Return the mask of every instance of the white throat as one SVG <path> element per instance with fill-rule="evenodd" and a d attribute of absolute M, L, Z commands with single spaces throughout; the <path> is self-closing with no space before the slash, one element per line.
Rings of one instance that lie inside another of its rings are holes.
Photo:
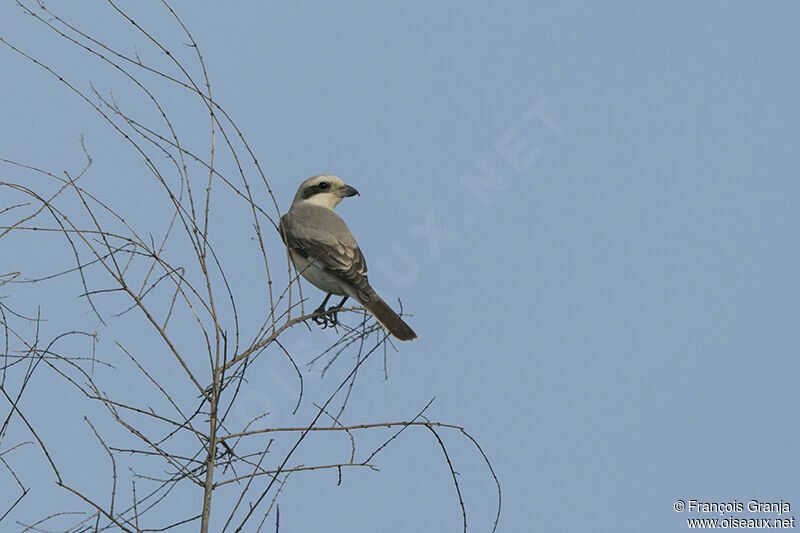
<path fill-rule="evenodd" d="M 293 205 L 313 205 L 333 209 L 342 201 L 342 197 L 328 192 L 324 193 L 316 194 L 308 198 L 295 201 Z"/>

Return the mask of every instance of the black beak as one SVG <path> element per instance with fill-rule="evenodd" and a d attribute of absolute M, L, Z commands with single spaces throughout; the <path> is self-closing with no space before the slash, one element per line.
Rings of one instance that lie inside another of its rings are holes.
<path fill-rule="evenodd" d="M 343 187 L 339 188 L 336 192 L 337 195 L 343 198 L 346 197 L 351 197 L 359 194 L 359 192 L 354 188 L 348 185 L 344 185 Z"/>

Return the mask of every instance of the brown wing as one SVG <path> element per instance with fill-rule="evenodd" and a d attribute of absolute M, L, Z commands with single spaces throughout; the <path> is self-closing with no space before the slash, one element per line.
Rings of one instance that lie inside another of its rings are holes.
<path fill-rule="evenodd" d="M 342 222 L 345 233 L 338 227 L 339 231 L 327 231 L 328 228 L 315 227 L 315 231 L 310 231 L 308 220 L 304 220 L 303 226 L 299 227 L 288 213 L 282 217 L 279 229 L 284 242 L 289 249 L 293 250 L 319 267 L 348 282 L 358 289 L 360 293 L 364 293 L 369 286 L 367 275 L 367 265 L 361 250 Z M 330 224 L 332 220 L 326 220 Z"/>

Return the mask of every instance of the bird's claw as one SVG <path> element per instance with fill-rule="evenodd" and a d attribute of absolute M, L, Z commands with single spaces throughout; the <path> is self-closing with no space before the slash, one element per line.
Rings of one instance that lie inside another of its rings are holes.
<path fill-rule="evenodd" d="M 327 315 L 319 315 L 312 318 L 313 322 L 321 326 L 324 330 L 328 325 L 329 320 Z M 314 312 L 314 314 L 325 313 L 325 309 L 323 305 L 323 307 L 317 308 Z"/>
<path fill-rule="evenodd" d="M 334 327 L 339 324 L 338 317 L 338 310 L 342 308 L 339 306 L 334 306 L 327 309 L 327 312 L 324 307 L 316 309 L 314 314 L 325 313 L 325 314 L 313 317 L 313 321 L 323 329 L 330 327 Z"/>
<path fill-rule="evenodd" d="M 328 310 L 329 315 L 327 317 L 330 326 L 335 326 L 339 324 L 338 317 L 338 310 L 342 307 L 338 306 L 330 307 Z"/>

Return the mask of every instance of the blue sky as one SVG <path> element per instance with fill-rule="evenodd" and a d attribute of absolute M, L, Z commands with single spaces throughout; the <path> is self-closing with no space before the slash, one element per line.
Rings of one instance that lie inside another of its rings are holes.
<path fill-rule="evenodd" d="M 380 359 L 365 365 L 345 417 L 351 423 L 410 418 L 435 396 L 429 417 L 466 427 L 491 458 L 504 492 L 499 531 L 682 531 L 688 514 L 674 511 L 674 501 L 795 501 L 797 497 L 799 259 L 797 244 L 800 156 L 797 39 L 799 9 L 791 3 L 489 2 L 457 3 L 303 3 L 243 2 L 223 8 L 217 3 L 175 1 L 173 5 L 199 42 L 217 98 L 238 124 L 259 159 L 282 210 L 287 209 L 298 183 L 314 173 L 335 173 L 362 193 L 338 207 L 362 247 L 374 286 L 389 299 L 400 297 L 420 338 L 388 356 L 388 381 Z M 0 46 L 4 96 L 0 108 L 0 156 L 57 171 L 81 167 L 80 134 L 96 162 L 83 183 L 145 227 L 161 207 L 141 183 L 152 179 L 142 162 L 85 103 L 33 64 Z M 380 473 L 352 471 L 337 488 L 335 474 L 296 476 L 281 499 L 281 531 L 458 531 L 461 519 L 458 503 L 437 443 L 421 431 L 404 434 L 379 460 Z M 12 5 L 0 10 L 0 36 L 42 58 L 86 91 L 90 83 L 131 110 L 153 118 L 153 112 L 119 76 L 56 37 Z M 111 359 L 114 339 L 127 339 L 140 353 L 151 348 L 120 320 L 98 327 L 76 285 L 15 289 L 8 301 L 55 317 L 49 331 L 96 327 Z M 490 531 L 495 511 L 493 483 L 475 451 L 455 435 L 450 436 L 472 531 Z M 247 293 L 257 270 L 234 202 L 222 198 L 212 236 L 236 273 L 235 288 Z M 64 14 L 100 38 L 157 62 L 165 60 L 130 31 L 106 4 L 76 1 Z M 246 397 L 272 411 L 275 425 L 302 424 L 313 406 L 292 417 L 293 400 L 278 384 L 293 380 L 292 368 L 265 365 L 247 384 Z M 8 240 L 0 260 L 0 272 L 45 273 L 64 265 L 32 238 Z M 182 136 L 201 147 L 207 142 L 207 119 L 196 102 L 155 82 Z M 159 4 L 136 6 L 136 18 L 181 51 L 184 41 Z M 43 393 L 44 377 L 25 402 L 42 424 L 51 420 L 58 388 Z M 324 397 L 348 371 L 343 361 L 329 378 L 307 377 L 310 398 Z M 328 340 L 323 332 L 297 328 L 290 341 L 311 351 Z M 35 493 L 60 498 L 47 471 L 30 464 Z M 254 293 L 241 304 L 246 323 L 258 324 L 264 303 Z M 11 168 L 0 167 L 0 182 L 31 179 Z M 478 193 L 467 185 L 484 173 Z M 55 436 L 70 425 L 53 420 Z"/>

